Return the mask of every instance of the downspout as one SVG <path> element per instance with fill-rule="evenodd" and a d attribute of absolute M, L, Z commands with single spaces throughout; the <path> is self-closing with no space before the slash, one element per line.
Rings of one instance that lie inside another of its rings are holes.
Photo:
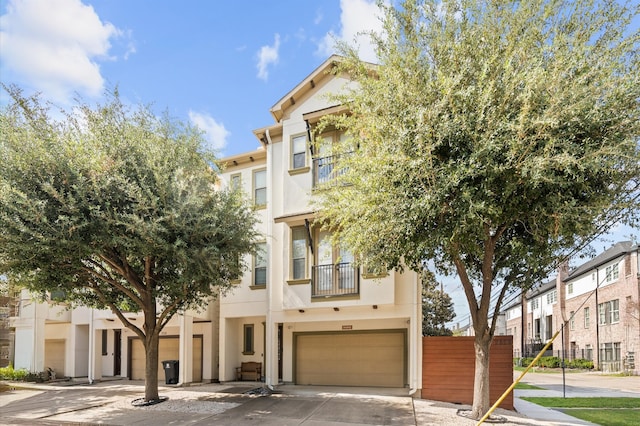
<path fill-rule="evenodd" d="M 420 365 L 421 366 L 422 357 L 418 355 L 422 353 L 422 339 L 421 334 L 417 330 L 421 329 L 422 319 L 421 299 L 422 295 L 421 288 L 421 284 L 419 280 L 419 276 L 416 272 L 414 280 L 415 286 L 412 303 L 414 306 L 414 311 L 413 311 L 409 326 L 410 339 L 410 346 L 412 349 L 410 352 L 410 356 L 411 364 L 409 369 L 413 374 L 410 373 L 410 386 L 409 395 L 412 396 L 419 390 L 421 385 L 418 382 L 418 378 L 422 377 Z"/>
<path fill-rule="evenodd" d="M 273 265 L 273 256 L 272 245 L 268 245 L 269 249 L 267 252 L 267 269 L 268 273 L 267 278 L 267 309 L 265 323 L 263 350 L 263 364 L 264 368 L 263 372 L 265 385 L 272 389 L 274 385 L 278 385 L 277 371 L 275 375 L 275 381 L 273 375 L 273 363 L 277 363 L 277 356 L 274 356 L 275 351 L 273 346 L 277 347 L 277 342 L 274 343 L 273 318 L 273 309 L 272 305 L 274 288 L 273 284 L 274 280 L 269 278 L 273 275 L 274 268 L 269 266 Z M 273 147 L 269 129 L 267 128 L 265 132 L 265 137 L 267 141 L 266 153 L 267 195 L 267 238 L 273 235 L 273 190 L 272 186 L 273 182 L 273 170 L 270 152 Z M 277 332 L 275 339 L 277 340 Z"/>
<path fill-rule="evenodd" d="M 599 270 L 596 266 L 596 277 L 595 300 L 595 313 L 596 335 L 596 340 L 595 357 L 597 360 L 597 365 L 599 370 L 601 370 L 599 351 L 600 347 L 599 324 L 600 319 L 599 318 L 598 293 L 598 289 L 600 284 L 599 275 Z"/>
<path fill-rule="evenodd" d="M 34 299 L 31 295 L 31 300 L 33 304 L 34 308 L 33 323 L 33 347 L 31 361 L 31 372 L 36 372 L 36 365 L 37 343 L 37 323 L 38 301 Z"/>
<path fill-rule="evenodd" d="M 88 378 L 89 384 L 94 384 L 95 354 L 95 341 L 94 314 L 94 309 L 90 307 L 89 332 L 89 349 L 88 353 L 89 359 L 89 365 Z"/>

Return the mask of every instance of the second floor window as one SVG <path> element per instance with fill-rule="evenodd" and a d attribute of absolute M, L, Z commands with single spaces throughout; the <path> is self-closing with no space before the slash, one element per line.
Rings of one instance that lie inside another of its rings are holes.
<path fill-rule="evenodd" d="M 302 226 L 291 228 L 292 240 L 291 252 L 292 254 L 292 279 L 296 280 L 307 278 L 306 260 L 307 256 L 307 246 L 306 229 Z"/>
<path fill-rule="evenodd" d="M 260 170 L 254 172 L 253 178 L 254 194 L 254 205 L 259 207 L 266 206 L 267 202 L 267 187 L 266 170 Z"/>
<path fill-rule="evenodd" d="M 598 305 L 599 323 L 601 325 L 611 324 L 619 322 L 619 300 L 618 299 L 606 302 L 605 302 Z"/>
<path fill-rule="evenodd" d="M 569 319 L 570 330 L 574 330 L 575 328 L 574 311 L 571 311 L 570 314 L 570 321 Z"/>
<path fill-rule="evenodd" d="M 266 243 L 257 243 L 257 249 L 256 253 L 254 257 L 254 275 L 253 286 L 266 286 L 267 282 L 267 247 Z"/>
<path fill-rule="evenodd" d="M 585 307 L 584 310 L 584 328 L 589 328 L 590 326 L 590 311 L 589 307 Z"/>
<path fill-rule="evenodd" d="M 331 240 L 331 233 L 327 231 L 319 231 L 317 235 L 314 253 L 315 253 L 315 266 L 313 267 L 312 296 L 324 296 L 353 295 L 359 293 L 359 268 L 356 267 L 353 254 L 346 247 L 333 246 Z"/>

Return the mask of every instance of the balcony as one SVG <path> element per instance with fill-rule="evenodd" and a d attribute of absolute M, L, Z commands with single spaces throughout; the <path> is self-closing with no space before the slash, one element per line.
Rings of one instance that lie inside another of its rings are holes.
<path fill-rule="evenodd" d="M 320 185 L 330 182 L 342 174 L 347 170 L 344 168 L 337 169 L 336 162 L 340 156 L 336 155 L 319 157 L 313 159 L 313 187 L 315 188 Z M 342 154 L 345 155 L 350 155 L 353 153 Z"/>
<path fill-rule="evenodd" d="M 350 295 L 359 295 L 359 268 L 351 263 L 338 263 L 336 264 L 330 264 L 313 266 L 312 290 L 311 297 L 326 297 Z"/>

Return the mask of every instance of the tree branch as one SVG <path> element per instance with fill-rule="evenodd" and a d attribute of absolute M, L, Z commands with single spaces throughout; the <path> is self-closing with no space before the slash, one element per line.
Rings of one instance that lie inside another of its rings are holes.
<path fill-rule="evenodd" d="M 143 303 L 139 296 L 126 287 L 121 285 L 118 281 L 100 274 L 96 271 L 86 266 L 83 266 L 82 269 L 89 273 L 96 278 L 102 281 L 111 285 L 132 299 L 138 306 L 143 307 Z"/>
<path fill-rule="evenodd" d="M 110 301 L 98 287 L 94 285 L 89 287 L 98 297 L 100 301 L 101 301 L 111 309 L 111 310 L 119 319 L 125 326 L 137 334 L 143 342 L 145 339 L 145 333 L 138 327 L 134 324 L 129 321 L 115 304 Z"/>

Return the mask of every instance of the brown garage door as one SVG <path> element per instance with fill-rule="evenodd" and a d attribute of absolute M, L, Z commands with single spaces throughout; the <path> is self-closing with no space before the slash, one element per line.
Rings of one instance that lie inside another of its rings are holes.
<path fill-rule="evenodd" d="M 54 370 L 57 378 L 65 377 L 65 340 L 49 340 L 48 338 L 45 342 L 45 352 L 44 356 L 45 368 L 50 368 Z"/>
<path fill-rule="evenodd" d="M 179 337 L 161 337 L 159 341 L 159 354 L 158 377 L 162 384 L 165 379 L 165 373 L 163 368 L 162 361 L 167 360 L 179 360 Z M 143 345 L 139 338 L 131 339 L 131 371 L 131 380 L 144 380 L 145 368 L 145 354 Z M 193 382 L 202 382 L 202 336 L 193 336 Z"/>
<path fill-rule="evenodd" d="M 406 332 L 402 330 L 379 330 L 381 331 L 358 332 L 295 333 L 295 383 L 300 384 L 350 386 L 404 387 L 406 372 Z"/>

